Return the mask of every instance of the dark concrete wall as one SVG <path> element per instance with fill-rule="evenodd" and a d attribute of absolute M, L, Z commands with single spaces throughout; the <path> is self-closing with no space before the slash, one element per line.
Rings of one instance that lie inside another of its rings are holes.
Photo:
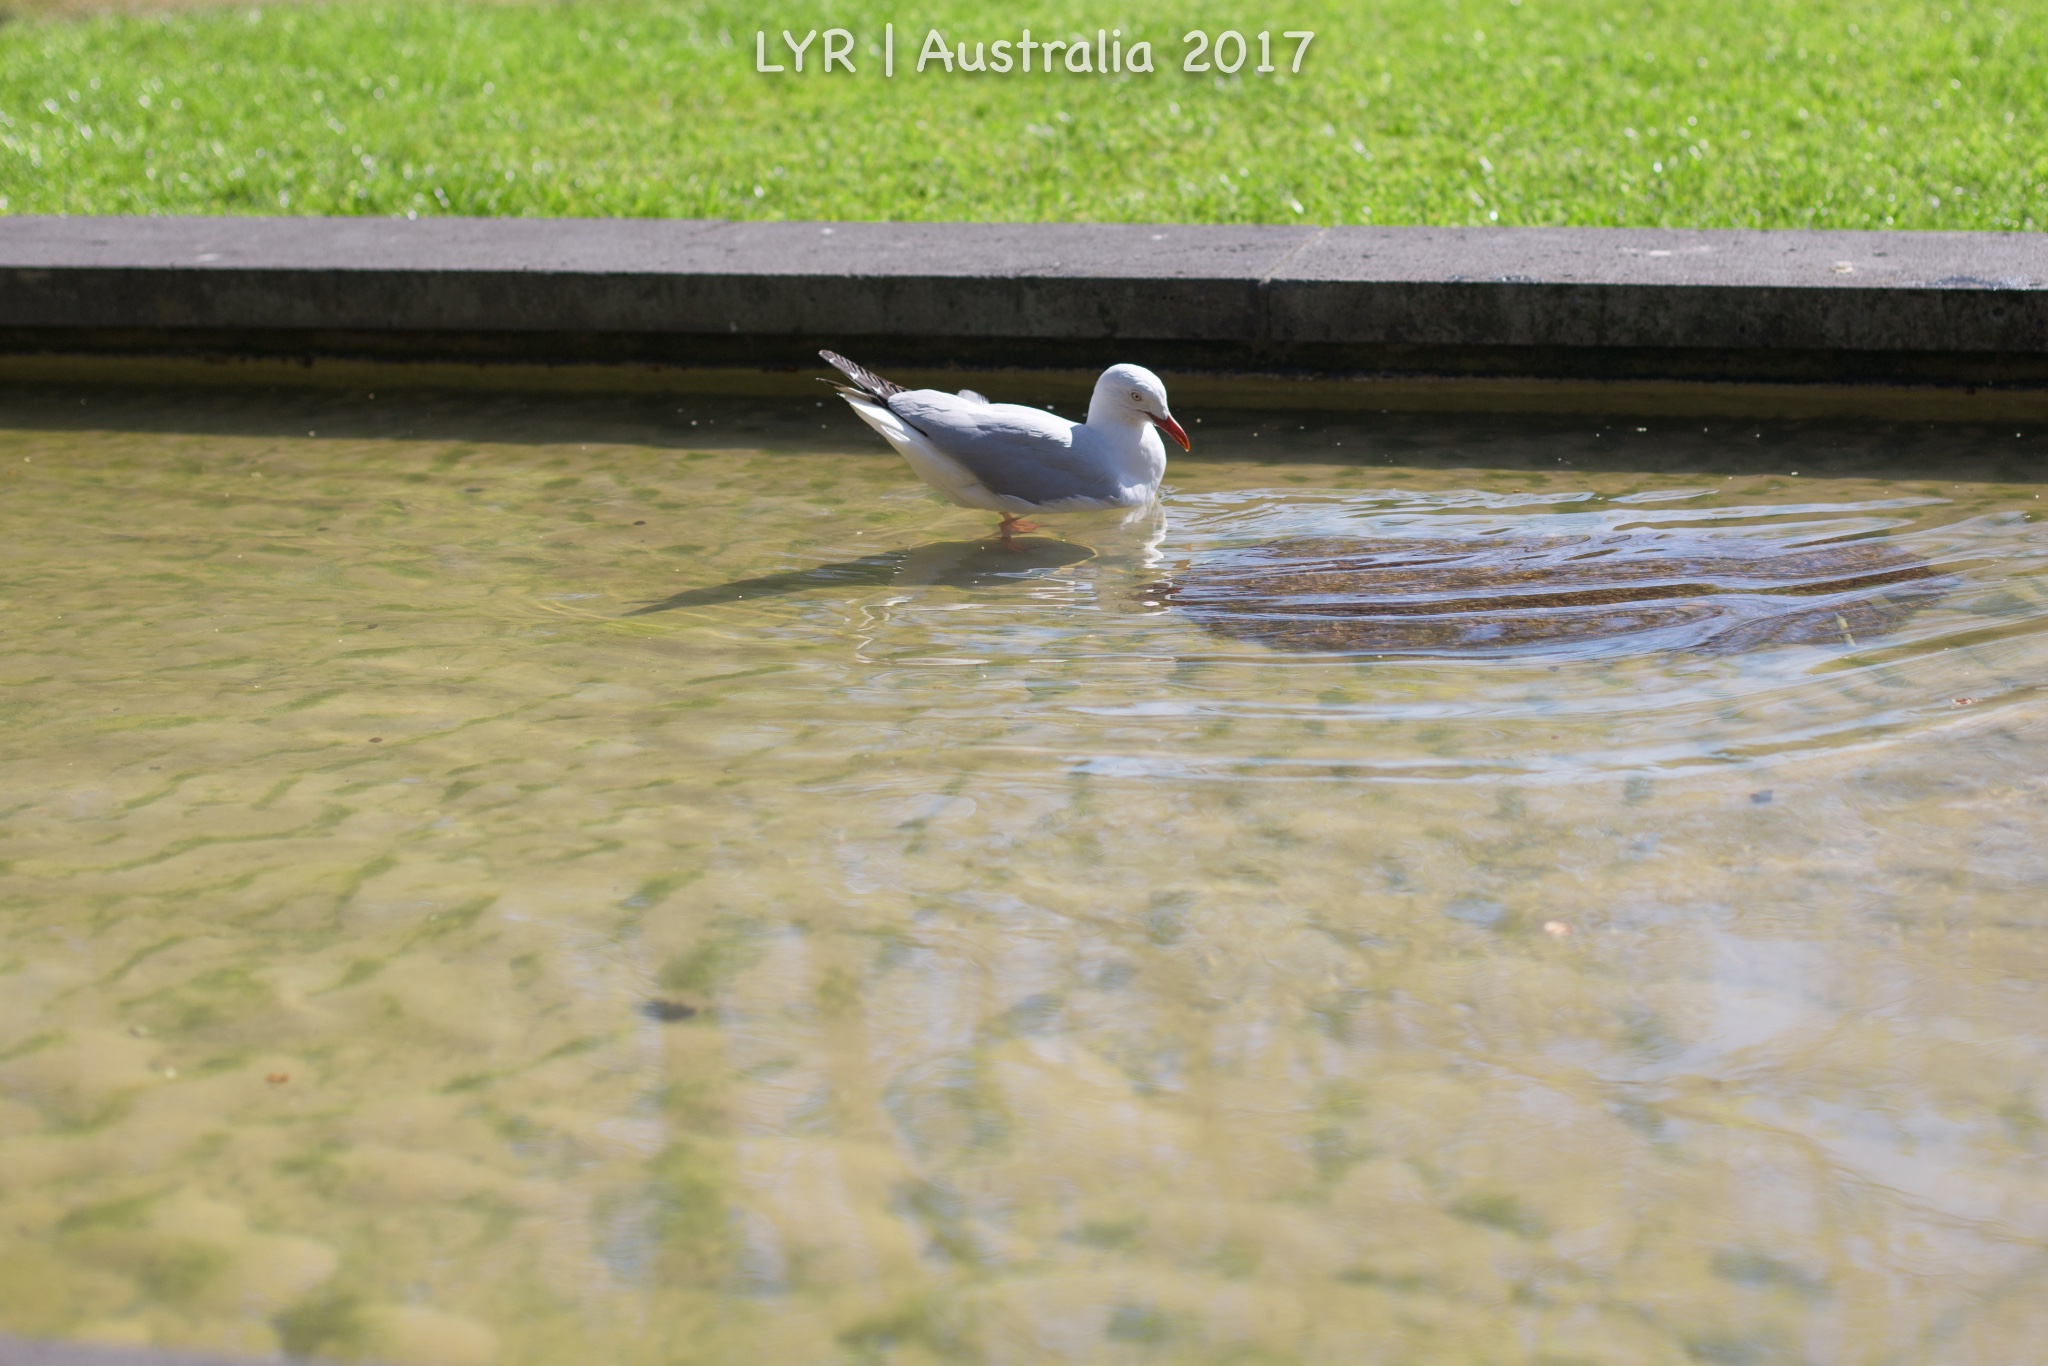
<path fill-rule="evenodd" d="M 2048 385 L 2048 235 L 2018 234 L 1073 225 L 741 223 L 643 220 L 71 219 L 0 217 L 0 351 L 810 366 L 822 344 L 879 364 L 1086 368 L 1125 358 L 1186 371 Z"/>

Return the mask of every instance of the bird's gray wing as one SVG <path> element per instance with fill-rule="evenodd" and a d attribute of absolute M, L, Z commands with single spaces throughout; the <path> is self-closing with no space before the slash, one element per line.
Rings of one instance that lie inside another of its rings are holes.
<path fill-rule="evenodd" d="M 1036 504 L 1049 504 L 1072 498 L 1111 501 L 1123 493 L 1107 461 L 1096 455 L 1086 429 L 1048 413 L 1011 404 L 978 404 L 935 390 L 916 390 L 888 396 L 888 407 L 929 439 L 934 447 L 967 469 L 992 493 Z"/>

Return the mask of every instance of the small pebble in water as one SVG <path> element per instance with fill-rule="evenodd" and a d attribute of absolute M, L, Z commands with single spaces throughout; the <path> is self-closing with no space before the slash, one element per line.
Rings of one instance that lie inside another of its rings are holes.
<path fill-rule="evenodd" d="M 1753 805 L 1767 805 L 1773 801 L 1774 793 L 1770 788 L 1751 793 L 1750 800 Z"/>
<path fill-rule="evenodd" d="M 1544 931 L 1551 936 L 1560 938 L 1569 936 L 1574 932 L 1573 928 L 1569 923 L 1557 920 L 1546 920 L 1543 925 Z"/>
<path fill-rule="evenodd" d="M 698 1012 L 697 1008 L 683 1003 L 658 999 L 645 1002 L 641 1008 L 641 1013 L 648 1018 L 662 1022 L 673 1022 L 693 1018 Z"/>
<path fill-rule="evenodd" d="M 286 1084 L 290 1079 L 288 1074 L 280 1072 L 274 1072 L 266 1075 L 266 1082 L 272 1085 Z"/>
<path fill-rule="evenodd" d="M 370 737 L 368 743 L 377 744 L 382 743 L 382 737 Z"/>
<path fill-rule="evenodd" d="M 1954 705 L 1960 707 L 1965 707 L 1975 705 L 1977 699 L 1970 697 L 1957 697 L 1952 700 Z"/>

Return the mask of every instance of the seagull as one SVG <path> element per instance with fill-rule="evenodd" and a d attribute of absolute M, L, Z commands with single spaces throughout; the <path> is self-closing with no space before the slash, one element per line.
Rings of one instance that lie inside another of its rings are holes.
<path fill-rule="evenodd" d="M 851 383 L 834 385 L 856 413 L 908 461 L 914 472 L 956 504 L 997 512 L 1002 518 L 998 531 L 1003 546 L 1013 548 L 1016 533 L 1038 529 L 1022 518 L 1029 513 L 1142 507 L 1155 500 L 1167 463 L 1161 431 L 1189 450 L 1189 437 L 1171 414 L 1164 385 L 1152 371 L 1131 363 L 1113 365 L 1098 378 L 1085 422 L 1077 423 L 1022 405 L 993 403 L 975 391 L 908 390 L 827 349 L 818 353 Z"/>

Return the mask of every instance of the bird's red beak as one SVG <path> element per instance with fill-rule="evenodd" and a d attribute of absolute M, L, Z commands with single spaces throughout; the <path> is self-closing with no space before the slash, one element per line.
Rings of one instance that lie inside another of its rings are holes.
<path fill-rule="evenodd" d="M 1171 416 L 1148 415 L 1153 424 L 1177 442 L 1184 451 L 1191 450 L 1190 440 L 1181 425 Z"/>

